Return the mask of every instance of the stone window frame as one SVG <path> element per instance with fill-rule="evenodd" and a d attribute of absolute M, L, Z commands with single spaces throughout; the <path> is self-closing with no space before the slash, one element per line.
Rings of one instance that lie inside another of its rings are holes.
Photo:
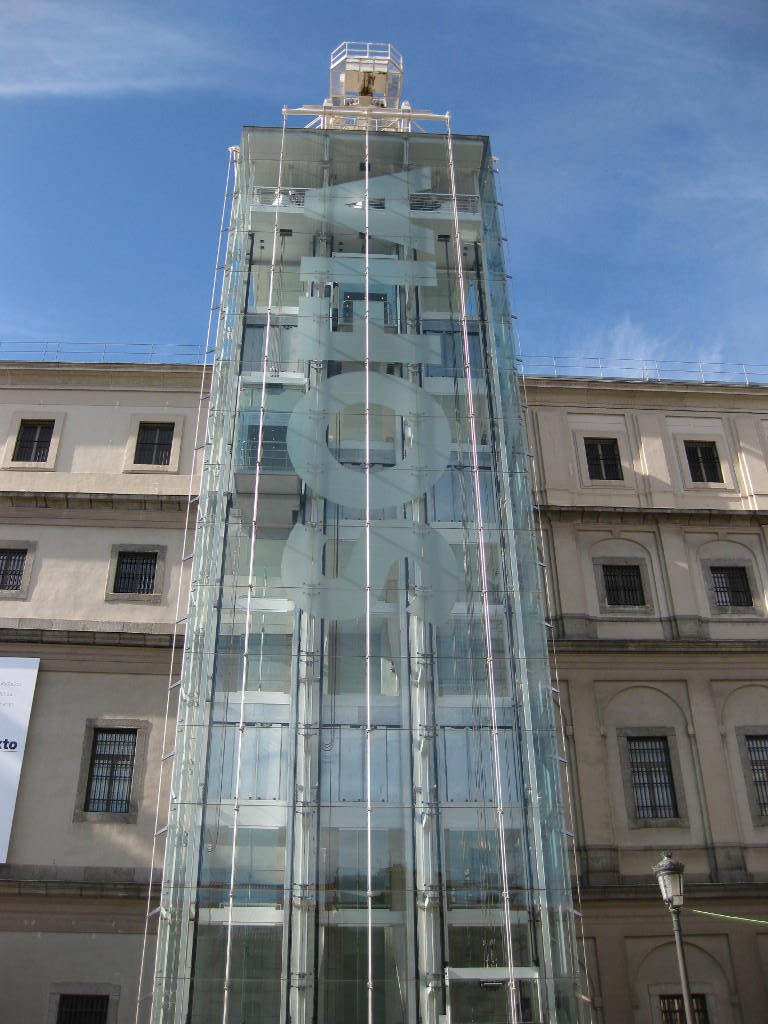
<path fill-rule="evenodd" d="M 175 474 L 179 473 L 183 430 L 185 415 L 164 414 L 160 413 L 156 415 L 151 410 L 144 413 L 131 414 L 128 436 L 124 450 L 122 473 L 154 473 Z M 139 429 L 141 423 L 162 423 L 173 424 L 173 436 L 169 461 L 168 465 L 144 464 L 136 464 L 134 461 Z"/>
<path fill-rule="evenodd" d="M 668 726 L 639 726 L 637 727 L 619 727 L 616 731 L 621 777 L 628 823 L 631 828 L 686 828 L 690 826 L 680 763 L 676 728 Z M 651 818 L 638 818 L 635 812 L 636 805 L 627 739 L 666 737 L 672 775 L 672 781 L 678 813 L 677 817 Z"/>
<path fill-rule="evenodd" d="M 61 995 L 96 996 L 101 996 L 105 995 L 109 997 L 107 1017 L 107 1024 L 117 1024 L 118 1018 L 119 1000 L 121 989 L 119 985 L 96 982 L 53 982 L 50 986 L 46 1024 L 57 1024 L 60 999 Z"/>
<path fill-rule="evenodd" d="M 0 549 L 13 551 L 18 550 L 24 550 L 26 554 L 20 590 L 0 590 L 0 600 L 28 600 L 31 578 L 37 551 L 37 541 L 21 539 L 12 539 L 0 538 Z"/>
<path fill-rule="evenodd" d="M 641 554 L 622 556 L 597 556 L 592 559 L 600 614 L 608 616 L 618 615 L 623 616 L 649 618 L 655 616 L 655 605 L 653 600 L 652 573 L 648 563 L 648 556 Z M 604 565 L 627 566 L 631 565 L 639 567 L 645 601 L 644 605 L 615 605 L 607 603 L 606 592 L 603 570 Z"/>
<path fill-rule="evenodd" d="M 83 743 L 73 816 L 73 822 L 136 824 L 138 817 L 140 797 L 143 793 L 147 764 L 148 742 L 152 724 L 150 720 L 102 717 L 86 719 Z M 96 730 L 100 729 L 117 730 L 136 730 L 136 739 L 129 805 L 128 812 L 94 811 L 85 811 L 92 754 Z"/>
<path fill-rule="evenodd" d="M 752 771 L 752 767 L 746 743 L 747 736 L 768 736 L 768 726 L 752 725 L 748 726 L 737 726 L 735 730 L 740 761 L 747 794 L 747 799 L 753 826 L 763 828 L 768 826 L 768 814 L 762 814 L 759 808 Z"/>
<path fill-rule="evenodd" d="M 11 417 L 8 434 L 0 468 L 7 470 L 32 470 L 40 472 L 55 472 L 61 437 L 66 416 L 64 411 L 50 409 L 38 406 L 31 409 L 27 408 L 14 410 Z M 27 461 L 13 461 L 13 455 L 21 424 L 23 420 L 54 420 L 54 425 L 48 452 L 48 457 L 45 462 Z"/>
<path fill-rule="evenodd" d="M 766 616 L 762 596 L 763 590 L 758 577 L 753 560 L 747 556 L 734 558 L 712 556 L 700 559 L 704 585 L 708 602 L 710 615 L 718 617 L 738 617 L 753 618 Z M 711 572 L 712 566 L 719 566 L 745 569 L 748 583 L 753 599 L 753 606 L 721 606 L 716 602 L 715 590 Z"/>
<path fill-rule="evenodd" d="M 589 429 L 571 429 L 572 438 L 575 446 L 580 482 L 581 486 L 587 488 L 613 488 L 635 490 L 635 470 L 629 447 L 629 438 L 626 431 L 617 430 L 608 426 L 604 430 L 596 427 Z M 598 438 L 602 440 L 615 439 L 618 446 L 620 462 L 623 478 L 619 480 L 592 479 L 589 475 L 586 453 L 586 438 Z"/>
<path fill-rule="evenodd" d="M 708 490 L 738 492 L 738 487 L 734 473 L 731 452 L 724 430 L 720 431 L 709 429 L 701 430 L 694 426 L 689 429 L 677 427 L 672 435 L 678 460 L 684 490 Z M 699 482 L 693 481 L 685 447 L 685 442 L 706 442 L 715 444 L 723 478 L 722 482 L 718 481 L 707 481 Z"/>
<path fill-rule="evenodd" d="M 112 544 L 106 585 L 105 600 L 109 602 L 123 602 L 153 604 L 161 604 L 164 596 L 165 573 L 168 549 L 166 545 L 136 544 Z M 153 592 L 149 594 L 127 593 L 118 593 L 114 591 L 114 585 L 119 555 L 130 552 L 143 553 L 156 553 L 157 557 Z"/>

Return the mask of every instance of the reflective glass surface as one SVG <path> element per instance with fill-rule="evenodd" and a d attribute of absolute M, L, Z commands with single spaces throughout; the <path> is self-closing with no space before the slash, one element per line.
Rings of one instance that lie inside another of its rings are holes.
<path fill-rule="evenodd" d="M 578 975 L 535 532 L 490 152 L 484 137 L 248 128 L 243 133 L 227 254 L 182 679 L 152 1014 L 155 1021 L 286 1021 L 307 1024 L 497 1021 L 577 1021 Z"/>

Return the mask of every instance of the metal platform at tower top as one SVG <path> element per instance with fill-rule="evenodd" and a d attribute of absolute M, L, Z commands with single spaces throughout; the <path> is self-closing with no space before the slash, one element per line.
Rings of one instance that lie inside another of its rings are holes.
<path fill-rule="evenodd" d="M 331 53 L 330 70 L 330 101 L 332 106 L 371 106 L 398 109 L 401 104 L 403 58 L 399 51 L 388 43 L 343 42 Z"/>
<path fill-rule="evenodd" d="M 404 67 L 403 55 L 390 43 L 343 42 L 332 52 L 330 62 L 330 94 L 321 105 L 305 105 L 299 108 L 283 108 L 284 117 L 305 116 L 312 118 L 305 127 L 331 129 L 348 129 L 367 128 L 374 131 L 406 132 L 423 129 L 419 121 L 447 124 L 448 115 L 434 113 L 424 110 L 413 110 L 407 100 L 402 100 L 402 82 Z"/>

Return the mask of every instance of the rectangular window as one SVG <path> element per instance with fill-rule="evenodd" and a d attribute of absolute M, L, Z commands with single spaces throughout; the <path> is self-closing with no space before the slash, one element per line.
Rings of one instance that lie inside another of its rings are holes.
<path fill-rule="evenodd" d="M 114 593 L 154 594 L 154 589 L 157 561 L 157 552 L 134 552 L 120 552 L 118 556 L 114 584 Z"/>
<path fill-rule="evenodd" d="M 0 590 L 13 591 L 20 591 L 22 584 L 27 550 L 0 550 Z"/>
<path fill-rule="evenodd" d="M 718 607 L 753 607 L 753 600 L 746 570 L 743 566 L 711 566 L 710 570 L 713 584 L 716 603 Z"/>
<path fill-rule="evenodd" d="M 588 471 L 591 480 L 623 480 L 623 474 L 617 438 L 585 438 L 584 440 Z"/>
<path fill-rule="evenodd" d="M 54 420 L 37 421 L 33 420 L 21 420 L 12 459 L 12 461 L 33 462 L 47 462 L 54 426 Z"/>
<path fill-rule="evenodd" d="M 108 1016 L 109 995 L 82 995 L 62 994 L 59 998 L 57 1017 L 57 1024 L 106 1024 Z"/>
<path fill-rule="evenodd" d="M 661 995 L 660 1000 L 660 1008 L 662 1024 L 686 1024 L 684 1003 L 682 995 Z M 691 1000 L 694 1019 L 694 1024 L 709 1024 L 709 1018 L 706 1003 L 706 996 L 699 994 L 691 994 Z"/>
<path fill-rule="evenodd" d="M 723 483 L 722 470 L 715 441 L 685 441 L 684 445 L 692 481 L 696 483 L 709 482 Z"/>
<path fill-rule="evenodd" d="M 287 421 L 290 414 L 283 413 L 265 414 L 262 437 L 261 462 L 262 469 L 274 472 L 293 468 L 287 449 Z M 240 442 L 240 470 L 255 470 L 257 465 L 259 434 L 259 424 L 250 424 L 247 428 L 247 439 Z M 276 422 L 282 419 L 286 422 Z"/>
<path fill-rule="evenodd" d="M 613 565 L 607 564 L 602 566 L 605 589 L 606 604 L 610 606 L 644 606 L 646 602 L 644 592 L 641 573 L 639 565 Z"/>
<path fill-rule="evenodd" d="M 674 788 L 668 742 L 666 737 L 650 737 L 627 738 L 627 742 L 636 817 L 640 819 L 673 818 L 679 817 Z"/>
<path fill-rule="evenodd" d="M 130 809 L 130 796 L 135 757 L 137 729 L 94 729 L 85 807 L 86 812 L 128 813 Z"/>
<path fill-rule="evenodd" d="M 752 775 L 759 814 L 768 816 L 768 735 L 745 735 L 745 739 Z"/>
<path fill-rule="evenodd" d="M 134 460 L 134 464 L 145 465 L 169 465 L 174 431 L 174 423 L 142 423 L 139 426 Z"/>

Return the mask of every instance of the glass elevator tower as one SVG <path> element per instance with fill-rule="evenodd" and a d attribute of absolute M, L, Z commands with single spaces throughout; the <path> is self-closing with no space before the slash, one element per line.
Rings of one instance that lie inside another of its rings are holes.
<path fill-rule="evenodd" d="M 449 116 L 411 110 L 401 99 L 402 57 L 389 45 L 348 43 L 331 55 L 331 96 L 320 106 L 284 111 L 282 128 L 245 128 L 239 145 L 205 447 L 171 790 L 151 1019 L 156 1022 L 295 1024 L 481 1024 L 580 1021 L 578 966 L 536 538 L 491 152 L 485 136 L 451 135 Z"/>

